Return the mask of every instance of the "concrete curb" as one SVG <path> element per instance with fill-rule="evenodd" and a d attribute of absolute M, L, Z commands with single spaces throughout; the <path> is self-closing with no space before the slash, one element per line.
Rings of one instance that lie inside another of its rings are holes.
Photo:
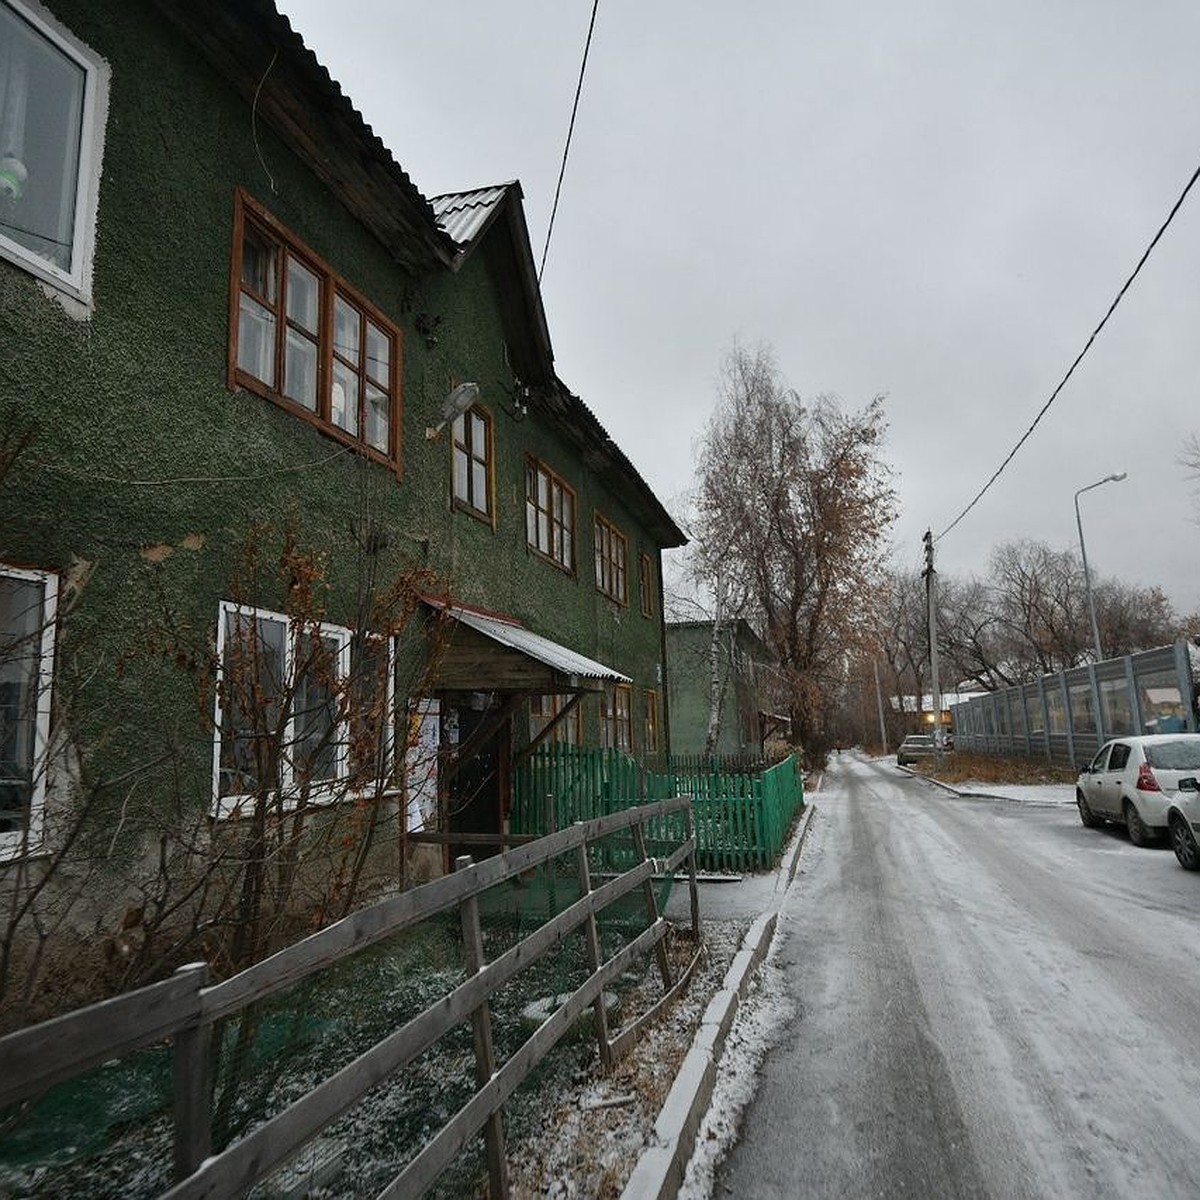
<path fill-rule="evenodd" d="M 711 1102 L 721 1055 L 738 1007 L 769 948 L 776 929 L 779 907 L 760 916 L 750 927 L 724 978 L 722 987 L 711 999 L 689 1050 L 682 1063 L 656 1121 L 648 1147 L 643 1152 L 622 1193 L 622 1200 L 667 1200 L 677 1195 L 694 1146 L 699 1125 Z M 787 871 L 780 867 L 780 877 L 786 876 L 785 892 L 795 877 L 801 852 L 815 811 L 815 805 L 807 805 L 788 851 Z"/>

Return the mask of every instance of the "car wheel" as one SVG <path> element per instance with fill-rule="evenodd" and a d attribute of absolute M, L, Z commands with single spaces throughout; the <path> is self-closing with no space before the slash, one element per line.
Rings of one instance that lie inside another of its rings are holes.
<path fill-rule="evenodd" d="M 1076 798 L 1080 819 L 1083 826 L 1090 829 L 1099 827 L 1102 823 L 1101 819 L 1092 811 L 1081 790 L 1077 790 Z"/>
<path fill-rule="evenodd" d="M 1190 871 L 1200 871 L 1200 850 L 1186 820 L 1175 815 L 1170 822 L 1169 831 L 1171 844 L 1178 861 L 1183 868 Z"/>
<path fill-rule="evenodd" d="M 1124 817 L 1130 840 L 1135 846 L 1144 847 L 1151 845 L 1154 839 L 1149 828 L 1145 825 L 1132 802 L 1126 800 L 1124 807 Z"/>

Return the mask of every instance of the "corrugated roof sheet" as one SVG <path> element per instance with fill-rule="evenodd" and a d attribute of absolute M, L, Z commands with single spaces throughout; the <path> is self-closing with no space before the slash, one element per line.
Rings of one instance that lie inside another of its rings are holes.
<path fill-rule="evenodd" d="M 533 632 L 516 622 L 502 617 L 483 614 L 452 605 L 445 605 L 430 601 L 470 628 L 563 674 L 617 683 L 631 683 L 632 679 L 616 670 Z"/>
<path fill-rule="evenodd" d="M 505 183 L 458 193 L 452 193 L 432 198 L 430 202 L 441 229 L 461 245 L 468 245 L 476 239 L 487 226 L 505 197 L 511 184 Z"/>

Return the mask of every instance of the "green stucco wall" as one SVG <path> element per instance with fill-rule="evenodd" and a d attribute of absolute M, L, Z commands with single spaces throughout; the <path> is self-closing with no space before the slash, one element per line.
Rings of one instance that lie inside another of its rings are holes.
<path fill-rule="evenodd" d="M 170 786 L 189 805 L 209 801 L 212 744 L 201 709 L 212 701 L 171 651 L 164 627 L 199 644 L 213 638 L 219 601 L 234 594 L 278 611 L 285 587 L 273 569 L 282 527 L 291 520 L 303 545 L 328 555 L 328 620 L 351 625 L 362 558 L 350 534 L 365 513 L 389 534 L 376 568 L 381 581 L 415 567 L 429 567 L 463 601 L 511 614 L 536 630 L 635 678 L 634 728 L 641 730 L 643 688 L 660 691 L 661 625 L 639 611 L 637 553 L 660 556 L 629 507 L 587 473 L 576 450 L 534 416 L 514 420 L 504 389 L 511 387 L 494 282 L 480 254 L 458 273 L 409 278 L 262 121 L 254 128 L 248 105 L 150 5 L 123 0 L 52 0 L 53 14 L 112 67 L 94 268 L 94 312 L 76 320 L 26 272 L 0 260 L 0 421 L 5 431 L 33 430 L 33 441 L 0 483 L 0 561 L 87 577 L 77 595 L 68 591 L 58 648 L 59 708 L 73 746 L 93 778 L 117 780 L 139 771 L 136 797 L 114 788 L 111 805 L 160 805 L 165 782 L 148 767 L 161 748 L 173 751 Z M 226 387 L 232 220 L 235 188 L 244 188 L 403 330 L 404 476 L 338 451 L 341 445 L 258 396 Z M 497 529 L 451 509 L 449 433 L 430 443 L 423 437 L 453 381 L 476 380 L 495 422 Z M 529 452 L 543 459 L 577 491 L 577 575 L 570 578 L 526 549 L 523 464 Z M 630 605 L 613 606 L 593 586 L 591 520 L 597 506 L 627 534 Z M 261 574 L 245 579 L 247 530 L 264 526 Z M 436 346 L 428 346 L 413 324 L 423 311 L 441 317 Z M 597 737 L 596 706 L 588 703 L 588 731 Z M 588 401 L 603 415 L 603 396 Z"/>

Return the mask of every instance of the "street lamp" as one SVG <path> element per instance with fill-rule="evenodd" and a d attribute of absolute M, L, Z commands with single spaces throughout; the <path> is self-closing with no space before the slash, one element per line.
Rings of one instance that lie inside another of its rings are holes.
<path fill-rule="evenodd" d="M 1122 471 L 1107 476 L 1074 492 L 1074 502 L 1085 583 L 1085 588 L 1097 664 L 1103 657 L 1091 586 L 1079 506 L 1079 498 L 1081 494 L 1110 482 L 1118 482 L 1126 479 L 1126 472 Z"/>

